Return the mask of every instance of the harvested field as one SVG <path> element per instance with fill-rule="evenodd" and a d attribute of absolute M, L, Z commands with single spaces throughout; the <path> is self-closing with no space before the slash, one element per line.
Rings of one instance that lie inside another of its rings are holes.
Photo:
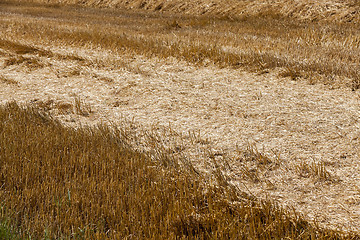
<path fill-rule="evenodd" d="M 283 0 L 279 1 L 275 0 L 244 0 L 240 1 L 234 0 L 207 0 L 203 1 L 195 0 L 189 0 L 185 1 L 177 0 L 170 0 L 166 1 L 160 0 L 137 0 L 133 1 L 119 0 L 103 1 L 59 0 L 50 0 L 45 2 L 54 6 L 69 5 L 77 5 L 93 7 L 131 9 L 129 10 L 140 9 L 150 11 L 166 13 L 179 13 L 183 15 L 198 16 L 202 15 L 223 17 L 232 19 L 232 18 L 252 16 L 265 16 L 269 15 L 279 17 L 290 17 L 297 20 L 323 21 L 340 22 L 359 22 L 360 18 L 359 7 L 358 0 Z M 17 0 L 17 2 L 28 3 L 44 3 L 44 0 Z"/>
<path fill-rule="evenodd" d="M 1 220 L 18 227 L 16 233 L 2 239 L 34 238 L 39 239 L 191 239 L 237 239 L 242 238 L 261 239 L 280 238 L 299 239 L 359 239 L 356 235 L 325 229 L 305 221 L 302 217 L 290 210 L 286 210 L 269 200 L 258 200 L 232 187 L 220 172 L 213 174 L 214 178 L 206 179 L 164 152 L 164 158 L 150 158 L 129 146 L 127 128 L 108 127 L 101 125 L 92 128 L 86 127 L 77 129 L 65 127 L 45 113 L 29 107 L 21 107 L 12 102 L 0 108 L 1 132 L 0 142 L 2 147 L 0 151 L 1 171 Z M 5 237 L 2 229 L 0 236 Z"/>
<path fill-rule="evenodd" d="M 277 1 L 281 6 L 269 8 L 273 1 L 264 1 L 262 9 L 257 1 L 241 1 L 236 4 L 213 1 L 208 11 L 201 12 L 202 5 L 194 1 L 186 1 L 181 8 L 178 1 L 168 1 L 159 8 L 159 2 L 149 1 L 143 6 L 127 5 L 120 1 L 95 4 L 89 1 L 86 8 L 78 7 L 76 2 L 53 2 L 49 5 L 27 1 L 2 1 L 0 7 L 0 101 L 4 104 L 12 100 L 46 111 L 68 127 L 93 126 L 100 123 L 111 124 L 127 129 L 129 145 L 152 159 L 161 159 L 165 155 L 177 161 L 185 160 L 205 179 L 212 179 L 219 169 L 227 182 L 253 198 L 264 200 L 268 199 L 284 207 L 292 208 L 306 219 L 328 229 L 360 233 L 360 190 L 359 139 L 360 95 L 359 50 L 360 34 L 356 2 L 318 1 Z M 89 8 L 94 7 L 118 7 L 109 9 Z M 42 229 L 33 230 L 38 236 Z M 225 6 L 235 6 L 226 10 Z"/>

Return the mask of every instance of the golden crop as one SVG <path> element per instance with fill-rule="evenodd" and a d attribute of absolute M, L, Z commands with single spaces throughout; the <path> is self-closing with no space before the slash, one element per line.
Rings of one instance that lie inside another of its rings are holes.
<path fill-rule="evenodd" d="M 232 187 L 219 173 L 214 175 L 217 185 L 210 185 L 197 173 L 176 168 L 179 163 L 159 161 L 135 150 L 128 144 L 126 132 L 122 129 L 100 125 L 96 127 L 84 127 L 77 129 L 66 127 L 43 111 L 28 107 L 21 107 L 13 102 L 0 107 L 0 181 L 1 217 L 4 221 L 10 219 L 11 226 L 16 226 L 20 236 L 42 239 L 214 239 L 359 239 L 354 235 L 341 235 L 338 231 L 324 230 L 303 220 L 302 217 L 280 207 L 270 201 L 259 201 Z M 177 161 L 169 156 L 168 161 Z"/>

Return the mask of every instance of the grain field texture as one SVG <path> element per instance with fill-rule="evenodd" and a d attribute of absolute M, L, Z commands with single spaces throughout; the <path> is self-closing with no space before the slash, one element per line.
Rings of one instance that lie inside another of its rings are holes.
<path fill-rule="evenodd" d="M 359 158 L 360 76 L 359 67 L 360 39 L 359 4 L 355 1 L 189 1 L 80 1 L 21 1 L 0 1 L 0 103 L 5 104 L 12 101 L 39 109 L 52 116 L 71 129 L 100 124 L 109 124 L 127 129 L 128 143 L 135 149 L 150 158 L 161 159 L 165 156 L 183 161 L 207 180 L 220 171 L 229 184 L 257 199 L 264 200 L 269 199 L 284 208 L 292 208 L 306 220 L 328 229 L 360 233 L 360 171 Z M 40 228 L 34 231 L 39 235 Z"/>

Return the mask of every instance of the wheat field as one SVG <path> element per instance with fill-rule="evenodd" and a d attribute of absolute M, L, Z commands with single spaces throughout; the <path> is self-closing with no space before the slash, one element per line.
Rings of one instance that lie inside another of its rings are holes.
<path fill-rule="evenodd" d="M 1 238 L 10 239 L 263 239 L 359 239 L 360 219 L 359 153 L 360 81 L 359 64 L 360 22 L 358 1 L 286 1 L 218 1 L 173 0 L 117 1 L 0 0 L 0 160 Z M 9 230 L 3 234 L 2 227 Z"/>

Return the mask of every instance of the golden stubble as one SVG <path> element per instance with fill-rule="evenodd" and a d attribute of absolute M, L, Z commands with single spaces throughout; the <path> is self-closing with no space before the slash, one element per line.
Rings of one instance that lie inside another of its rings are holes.
<path fill-rule="evenodd" d="M 0 107 L 0 177 L 1 217 L 17 227 L 20 235 L 24 237 L 55 239 L 61 238 L 98 239 L 121 239 L 126 238 L 149 239 L 206 239 L 210 238 L 227 239 L 245 238 L 260 239 L 278 238 L 299 239 L 356 239 L 356 235 L 343 235 L 339 232 L 322 229 L 303 220 L 301 216 L 278 206 L 272 200 L 261 201 L 241 191 L 229 183 L 222 171 L 222 163 L 214 163 L 215 170 L 212 178 L 205 178 L 189 165 L 184 165 L 160 149 L 154 149 L 160 157 L 153 157 L 135 150 L 129 143 L 126 129 L 101 125 L 94 127 L 67 128 L 42 110 L 29 107 L 21 107 L 13 102 Z M 261 164 L 270 164 L 271 161 L 254 150 L 246 155 Z"/>
<path fill-rule="evenodd" d="M 173 57 L 193 63 L 204 65 L 214 64 L 220 67 L 240 68 L 261 73 L 281 69 L 279 76 L 289 77 L 293 80 L 304 79 L 313 84 L 319 82 L 336 86 L 345 85 L 355 90 L 359 87 L 360 76 L 357 70 L 360 64 L 358 59 L 359 51 L 360 34 L 357 23 L 345 23 L 334 21 L 306 21 L 264 12 L 260 15 L 240 15 L 232 19 L 216 16 L 198 16 L 161 14 L 141 11 L 109 10 L 80 9 L 67 7 L 44 7 L 31 5 L 26 8 L 26 15 L 17 17 L 8 16 L 0 18 L 2 33 L 2 46 L 21 55 L 31 52 L 41 55 L 50 54 L 46 49 L 40 49 L 35 46 L 40 40 L 43 45 L 73 46 L 91 48 L 100 48 L 122 54 L 130 55 L 134 54 L 164 58 Z M 5 11 L 20 12 L 24 10 L 4 6 Z M 47 17 L 39 18 L 42 9 L 46 9 L 43 14 Z"/>

